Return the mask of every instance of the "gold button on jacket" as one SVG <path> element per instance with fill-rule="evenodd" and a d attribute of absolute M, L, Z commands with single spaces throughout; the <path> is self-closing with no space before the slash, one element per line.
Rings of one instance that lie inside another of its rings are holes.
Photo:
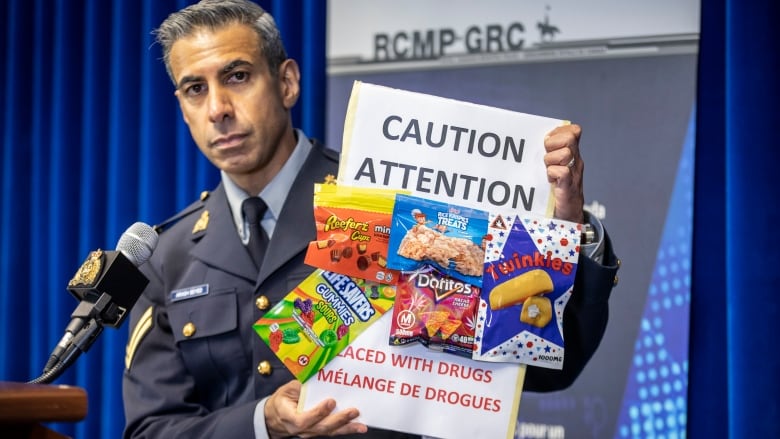
<path fill-rule="evenodd" d="M 255 302 L 256 306 L 259 310 L 266 310 L 268 309 L 270 305 L 270 301 L 267 297 L 263 295 L 258 297 Z"/>
<path fill-rule="evenodd" d="M 195 333 L 197 329 L 195 325 L 192 322 L 186 323 L 182 329 L 182 334 L 186 337 L 190 337 L 195 334 Z"/>
<path fill-rule="evenodd" d="M 272 368 L 269 362 L 264 360 L 259 363 L 257 369 L 259 374 L 264 375 L 270 375 L 272 370 Z"/>

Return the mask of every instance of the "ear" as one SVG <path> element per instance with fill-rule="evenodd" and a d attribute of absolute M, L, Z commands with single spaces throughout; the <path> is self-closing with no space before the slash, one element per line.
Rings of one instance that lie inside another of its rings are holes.
<path fill-rule="evenodd" d="M 292 59 L 287 59 L 279 66 L 279 80 L 280 90 L 283 102 L 286 109 L 291 109 L 296 103 L 300 93 L 300 73 L 298 65 L 296 61 Z"/>

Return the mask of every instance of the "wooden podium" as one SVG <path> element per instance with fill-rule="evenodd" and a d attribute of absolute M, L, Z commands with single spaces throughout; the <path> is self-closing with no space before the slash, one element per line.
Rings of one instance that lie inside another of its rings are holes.
<path fill-rule="evenodd" d="M 87 396 L 84 389 L 77 387 L 58 385 L 47 385 L 4 382 L 0 382 L 0 430 L 3 438 L 62 439 L 67 437 L 48 428 L 41 424 L 49 422 L 79 421 L 85 418 L 87 411 Z"/>

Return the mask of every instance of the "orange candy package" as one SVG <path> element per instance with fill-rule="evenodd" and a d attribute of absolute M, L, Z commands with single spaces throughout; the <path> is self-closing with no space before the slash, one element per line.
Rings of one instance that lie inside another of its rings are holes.
<path fill-rule="evenodd" d="M 387 257 L 390 229 L 395 196 L 399 191 L 395 190 L 353 187 L 329 184 L 316 184 L 314 194 L 314 212 L 317 231 L 317 240 L 310 242 L 305 258 L 306 264 L 325 270 L 371 281 L 392 285 L 396 284 L 399 271 L 387 268 Z"/>

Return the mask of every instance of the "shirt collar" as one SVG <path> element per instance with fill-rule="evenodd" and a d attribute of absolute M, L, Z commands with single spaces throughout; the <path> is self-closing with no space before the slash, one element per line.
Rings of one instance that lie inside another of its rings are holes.
<path fill-rule="evenodd" d="M 296 129 L 296 133 L 298 141 L 292 153 L 279 172 L 259 194 L 249 194 L 234 183 L 224 171 L 220 172 L 222 181 L 236 228 L 243 240 L 249 240 L 241 209 L 242 202 L 251 196 L 260 196 L 269 208 L 261 222 L 270 239 L 287 196 L 292 185 L 313 146 L 302 130 Z"/>

